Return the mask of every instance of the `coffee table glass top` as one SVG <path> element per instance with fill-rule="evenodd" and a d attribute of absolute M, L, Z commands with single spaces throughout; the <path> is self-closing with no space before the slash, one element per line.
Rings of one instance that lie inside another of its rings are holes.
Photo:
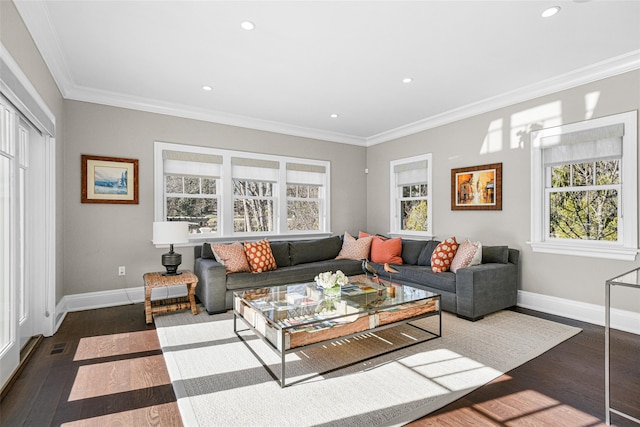
<path fill-rule="evenodd" d="M 323 321 L 331 323 L 350 322 L 358 317 L 381 311 L 393 311 L 401 308 L 405 308 L 413 303 L 419 304 L 438 295 L 434 293 L 405 285 L 393 284 L 379 284 L 361 275 L 350 279 L 349 284 L 342 288 L 340 297 L 333 299 L 324 297 L 323 290 L 314 283 L 293 284 L 247 290 L 236 292 L 236 296 L 257 311 L 270 323 L 280 329 L 296 329 Z M 393 289 L 387 287 L 391 285 Z"/>

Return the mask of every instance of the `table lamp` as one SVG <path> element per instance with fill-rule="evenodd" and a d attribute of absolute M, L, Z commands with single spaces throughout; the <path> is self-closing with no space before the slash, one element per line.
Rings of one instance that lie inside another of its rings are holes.
<path fill-rule="evenodd" d="M 153 222 L 153 244 L 158 245 L 170 244 L 170 251 L 162 255 L 162 264 L 166 269 L 165 276 L 171 276 L 181 274 L 177 269 L 182 260 L 181 254 L 174 252 L 173 244 L 177 244 L 188 243 L 188 222 L 171 221 L 167 222 Z"/>

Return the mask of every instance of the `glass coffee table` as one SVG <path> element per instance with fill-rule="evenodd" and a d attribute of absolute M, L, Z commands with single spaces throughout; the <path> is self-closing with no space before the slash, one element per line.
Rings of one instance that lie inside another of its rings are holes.
<path fill-rule="evenodd" d="M 407 324 L 428 333 L 428 338 L 413 343 L 417 344 L 442 336 L 440 295 L 406 285 L 379 284 L 363 276 L 350 277 L 349 285 L 343 288 L 340 296 L 334 299 L 325 297 L 315 283 L 294 284 L 238 291 L 234 293 L 234 332 L 242 339 L 239 333 L 246 330 L 237 330 L 237 319 L 241 319 L 252 331 L 281 357 L 280 386 L 286 387 L 285 356 L 290 353 L 335 341 L 350 338 L 403 324 Z M 433 316 L 438 316 L 437 332 L 424 329 L 410 322 Z M 378 353 L 370 358 L 382 355 Z"/>

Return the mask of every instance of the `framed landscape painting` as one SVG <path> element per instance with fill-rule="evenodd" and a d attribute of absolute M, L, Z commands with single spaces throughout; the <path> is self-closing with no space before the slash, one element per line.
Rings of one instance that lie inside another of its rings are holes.
<path fill-rule="evenodd" d="M 81 168 L 82 182 L 81 203 L 87 203 L 138 204 L 138 159 L 132 159 L 85 155 L 81 155 Z"/>
<path fill-rule="evenodd" d="M 497 163 L 478 166 L 454 169 L 451 170 L 451 210 L 502 210 L 502 163 Z"/>

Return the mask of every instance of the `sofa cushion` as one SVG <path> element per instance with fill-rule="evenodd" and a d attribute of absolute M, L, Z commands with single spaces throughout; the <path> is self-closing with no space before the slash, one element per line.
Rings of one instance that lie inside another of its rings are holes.
<path fill-rule="evenodd" d="M 333 259 L 303 264 L 280 268 L 258 274 L 246 273 L 239 273 L 227 275 L 226 285 L 227 289 L 232 290 L 279 285 L 306 283 L 313 282 L 315 276 L 323 272 L 340 270 L 349 276 L 362 274 L 361 262 L 353 260 L 337 260 Z"/>
<path fill-rule="evenodd" d="M 289 250 L 289 241 L 276 241 L 274 242 L 270 242 L 271 250 L 274 257 L 278 268 L 285 267 L 290 265 Z"/>
<path fill-rule="evenodd" d="M 372 262 L 380 263 L 403 264 L 402 252 L 403 248 L 402 243 L 402 239 L 400 238 L 385 239 L 381 237 L 376 236 L 371 240 L 370 258 Z"/>
<path fill-rule="evenodd" d="M 251 273 L 260 273 L 277 269 L 277 265 L 272 253 L 269 241 L 265 239 L 257 242 L 245 242 L 244 247 L 247 259 L 251 268 Z"/>
<path fill-rule="evenodd" d="M 421 252 L 424 248 L 428 241 L 420 240 L 410 240 L 402 239 L 402 258 L 404 264 L 417 265 Z"/>
<path fill-rule="evenodd" d="M 340 236 L 333 236 L 333 237 L 315 240 L 291 241 L 289 243 L 290 265 L 295 265 L 331 259 L 335 258 L 341 250 L 342 244 Z"/>
<path fill-rule="evenodd" d="M 437 290 L 456 293 L 456 276 L 451 272 L 434 273 L 430 268 L 425 268 L 424 266 L 403 265 L 395 267 L 399 272 L 399 275 L 394 274 L 391 279 L 395 281 L 400 278 L 404 281 L 407 281 L 431 287 Z M 384 279 L 387 279 L 387 276 L 380 276 Z"/>
<path fill-rule="evenodd" d="M 208 259 L 215 259 L 215 257 L 212 249 L 210 244 L 208 243 L 204 243 L 202 247 L 201 256 L 201 258 Z"/>
<path fill-rule="evenodd" d="M 213 251 L 216 259 L 225 266 L 227 273 L 250 272 L 251 269 L 247 259 L 243 245 L 239 242 L 235 242 L 230 244 L 216 244 L 210 245 Z"/>
<path fill-rule="evenodd" d="M 433 252 L 437 246 L 441 242 L 434 240 L 430 240 L 426 242 L 426 243 L 419 256 L 417 265 L 427 266 L 431 266 L 431 257 Z"/>
<path fill-rule="evenodd" d="M 438 244 L 431 257 L 431 268 L 434 273 L 439 273 L 448 271 L 452 261 L 458 248 L 458 244 L 455 237 L 451 237 Z"/>
<path fill-rule="evenodd" d="M 483 246 L 482 255 L 482 263 L 496 263 L 507 264 L 508 262 L 509 253 L 508 246 Z"/>
<path fill-rule="evenodd" d="M 357 240 L 348 233 L 345 232 L 341 250 L 335 259 L 345 259 L 360 260 L 365 258 L 369 258 L 370 250 L 373 237 L 364 237 Z"/>
<path fill-rule="evenodd" d="M 479 246 L 479 242 L 475 243 L 467 240 L 460 244 L 456 253 L 452 261 L 451 262 L 450 271 L 454 273 L 461 268 L 465 268 L 471 266 L 476 254 L 480 248 Z"/>

